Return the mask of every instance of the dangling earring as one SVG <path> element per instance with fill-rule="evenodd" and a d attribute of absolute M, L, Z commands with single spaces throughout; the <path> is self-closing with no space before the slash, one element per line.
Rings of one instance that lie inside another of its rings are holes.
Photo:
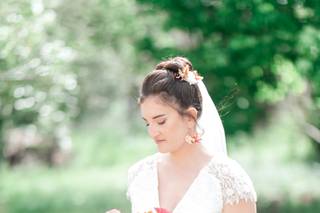
<path fill-rule="evenodd" d="M 190 135 L 186 135 L 185 137 L 185 141 L 189 144 L 193 144 L 194 142 L 193 136 L 192 138 Z"/>
<path fill-rule="evenodd" d="M 195 144 L 200 143 L 201 138 L 200 137 L 198 133 L 197 132 L 194 136 L 186 135 L 185 137 L 185 141 L 189 144 Z"/>

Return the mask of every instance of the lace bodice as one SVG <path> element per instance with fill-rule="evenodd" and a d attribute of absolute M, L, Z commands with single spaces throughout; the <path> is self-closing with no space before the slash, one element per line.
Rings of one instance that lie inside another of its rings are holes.
<path fill-rule="evenodd" d="M 205 167 L 203 167 L 186 192 L 175 208 L 172 213 L 192 213 L 196 212 L 207 213 L 221 213 L 224 205 L 237 203 L 241 200 L 256 202 L 256 194 L 250 178 L 237 162 L 227 157 L 219 157 L 215 156 L 211 160 Z M 155 154 L 144 159 L 136 163 L 129 169 L 128 176 L 128 186 L 127 195 L 132 205 L 132 213 L 142 213 L 155 207 L 159 207 L 158 177 L 157 172 L 157 164 L 159 155 Z"/>

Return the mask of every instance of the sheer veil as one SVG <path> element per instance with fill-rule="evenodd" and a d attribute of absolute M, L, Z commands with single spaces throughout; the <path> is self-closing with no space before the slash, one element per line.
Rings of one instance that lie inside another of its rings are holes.
<path fill-rule="evenodd" d="M 201 142 L 202 144 L 207 150 L 211 155 L 216 153 L 222 155 L 227 155 L 226 142 L 225 134 L 221 119 L 213 101 L 210 96 L 205 85 L 202 80 L 198 80 L 197 84 L 200 90 L 202 97 L 202 113 L 199 119 L 198 128 L 198 132 L 201 133 L 202 131 Z"/>

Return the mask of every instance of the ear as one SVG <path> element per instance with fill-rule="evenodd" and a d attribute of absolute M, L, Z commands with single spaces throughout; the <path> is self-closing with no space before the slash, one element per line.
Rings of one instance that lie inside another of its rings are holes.
<path fill-rule="evenodd" d="M 194 128 L 195 126 L 195 125 L 197 118 L 198 111 L 193 107 L 189 107 L 186 111 L 187 116 L 186 117 L 187 124 L 189 128 Z"/>

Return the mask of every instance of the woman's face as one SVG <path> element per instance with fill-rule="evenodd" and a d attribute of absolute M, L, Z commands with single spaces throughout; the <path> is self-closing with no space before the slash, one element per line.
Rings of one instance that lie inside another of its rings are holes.
<path fill-rule="evenodd" d="M 165 103 L 157 96 L 149 96 L 144 100 L 140 106 L 142 118 L 145 120 L 148 131 L 149 134 L 156 144 L 159 152 L 163 153 L 170 152 L 174 152 L 181 148 L 182 146 L 186 146 L 187 144 L 184 139 L 188 132 L 188 124 L 190 127 L 190 119 L 186 116 L 181 116 L 177 111 L 177 110 Z"/>

